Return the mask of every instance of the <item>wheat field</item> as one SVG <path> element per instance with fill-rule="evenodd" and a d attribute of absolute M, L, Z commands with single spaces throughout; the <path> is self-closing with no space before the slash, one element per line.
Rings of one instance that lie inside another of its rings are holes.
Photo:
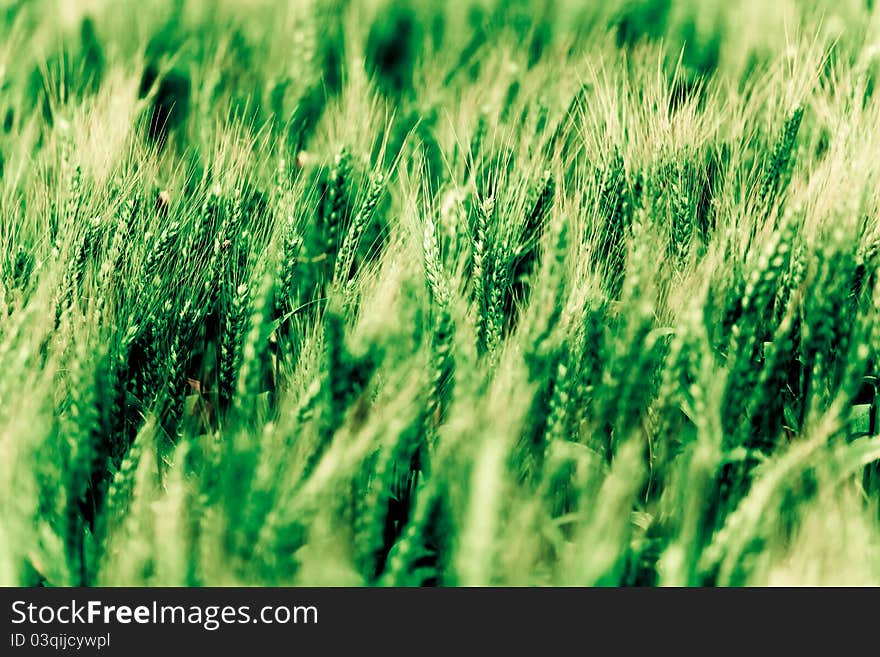
<path fill-rule="evenodd" d="M 224 585 L 435 586 L 695 586 L 880 584 L 880 441 L 875 394 L 880 374 L 880 101 L 872 94 L 880 71 L 880 11 L 871 0 L 593 0 L 397 0 L 1 0 L 0 19 L 0 584 L 8 586 Z"/>

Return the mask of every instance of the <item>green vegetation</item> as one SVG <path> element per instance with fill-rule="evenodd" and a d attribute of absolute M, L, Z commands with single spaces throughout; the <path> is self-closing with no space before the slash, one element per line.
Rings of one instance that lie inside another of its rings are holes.
<path fill-rule="evenodd" d="M 595 1 L 259 0 L 0 1 L 0 583 L 8 585 L 663 585 L 880 584 L 880 443 L 875 392 L 880 374 L 880 108 L 873 91 L 880 68 L 880 12 L 872 1 L 656 0 Z"/>

